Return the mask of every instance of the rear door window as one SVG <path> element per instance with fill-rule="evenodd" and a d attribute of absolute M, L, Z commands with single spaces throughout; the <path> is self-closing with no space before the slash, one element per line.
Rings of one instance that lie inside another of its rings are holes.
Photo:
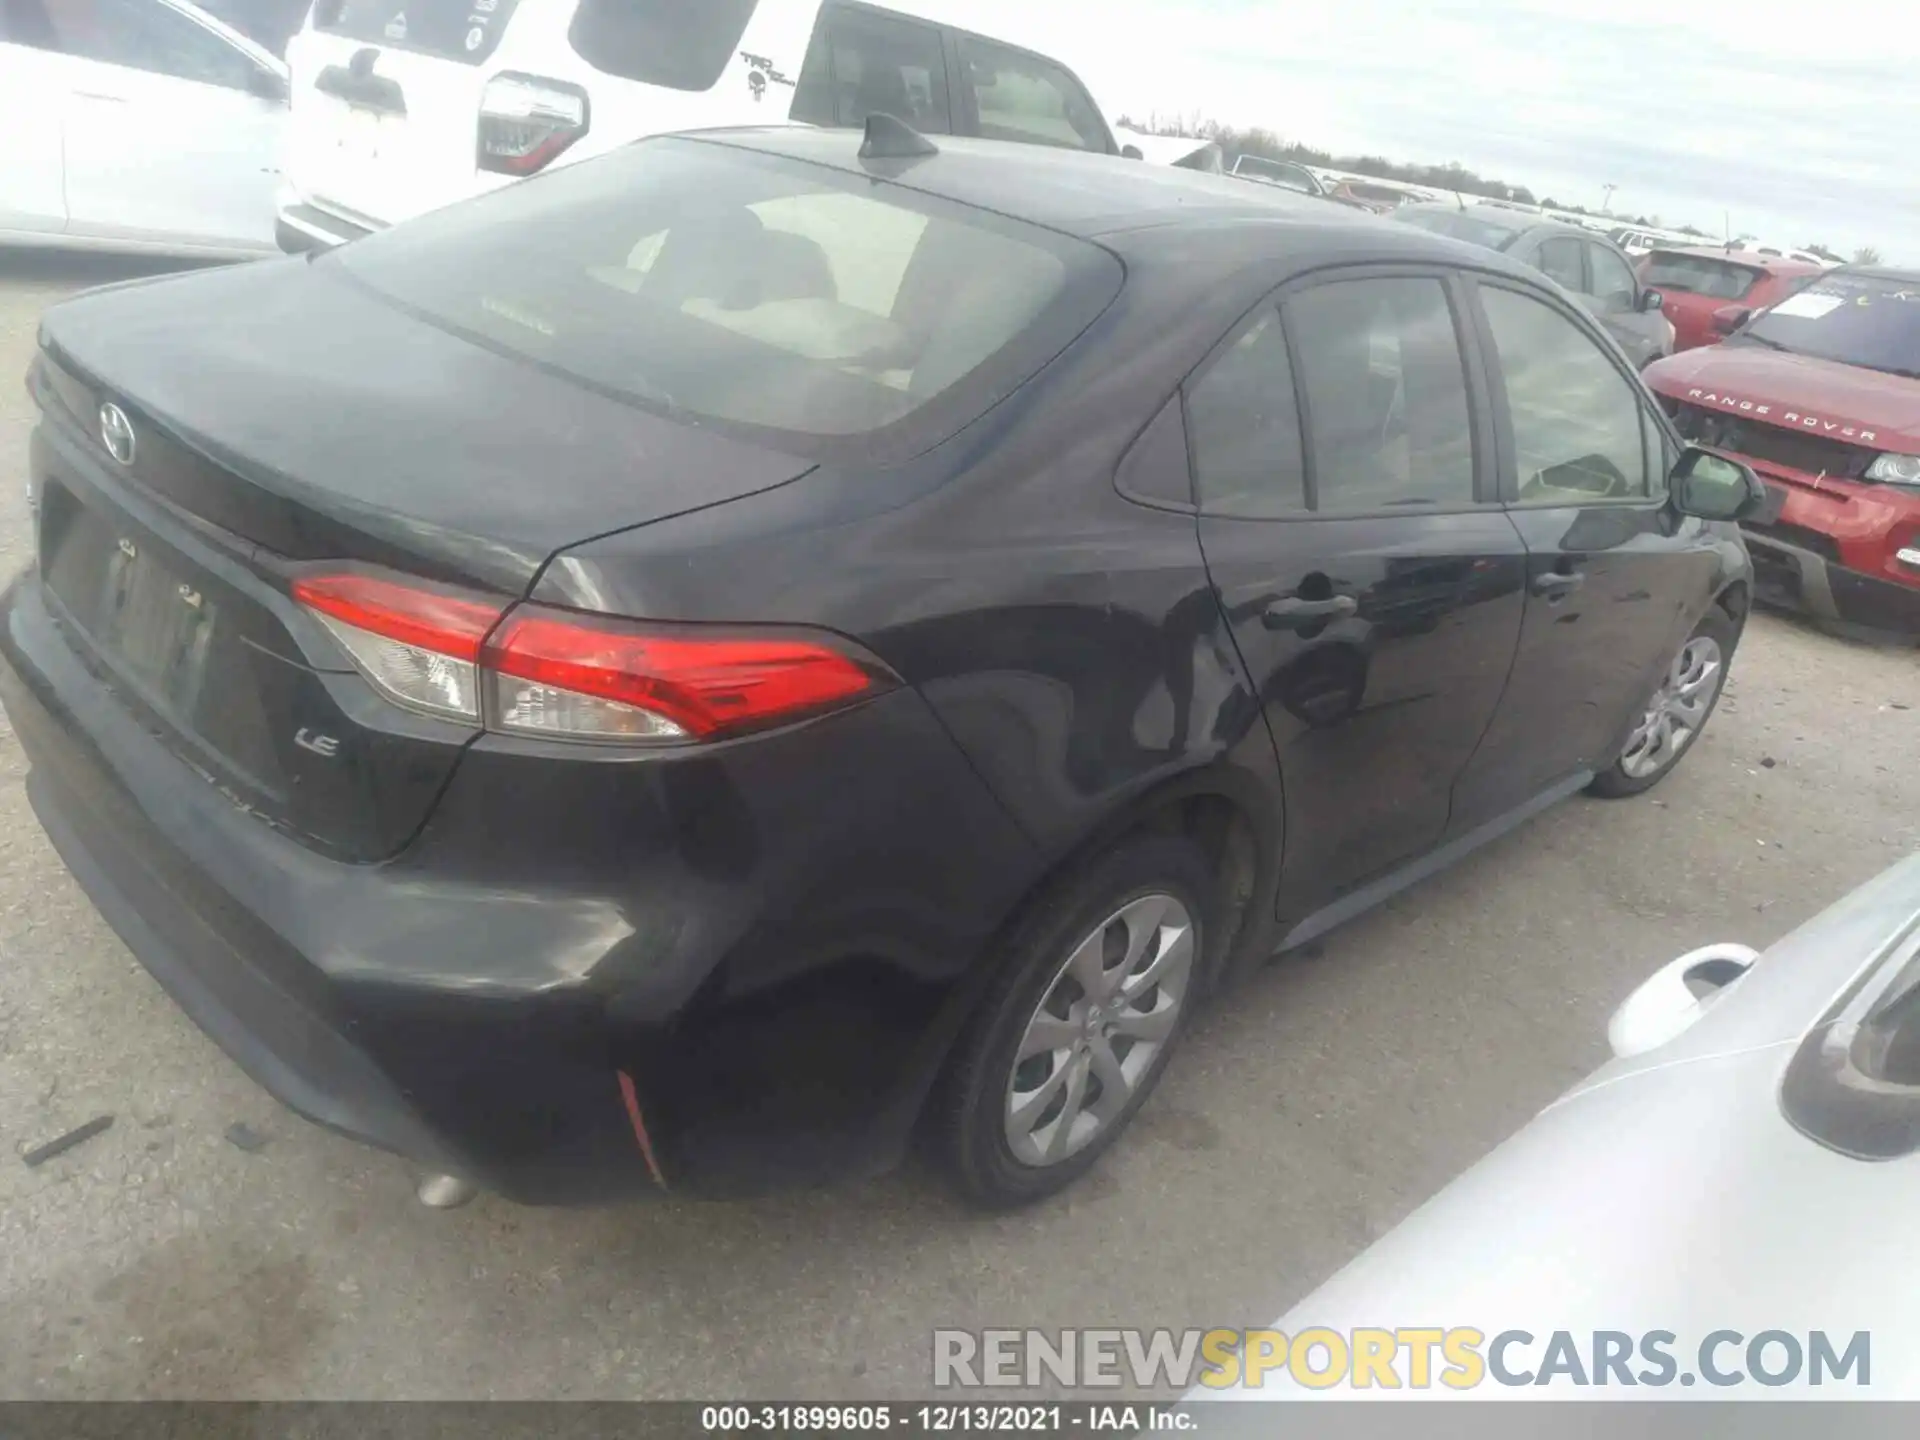
<path fill-rule="evenodd" d="M 718 81 L 739 44 L 758 4 L 755 0 L 581 0 L 568 34 L 574 50 L 595 69 L 627 79 L 695 93 L 709 89 Z"/>
<path fill-rule="evenodd" d="M 829 6 L 823 12 L 798 81 L 789 117 L 798 122 L 825 126 L 861 126 L 871 113 L 885 113 L 905 121 L 923 133 L 948 133 L 951 129 L 948 73 L 940 32 L 934 26 L 853 7 Z"/>
<path fill-rule="evenodd" d="M 1382 278 L 1328 282 L 1288 298 L 1283 311 L 1299 360 L 1311 451 L 1315 510 L 1330 512 L 1459 505 L 1473 502 L 1475 459 L 1464 363 L 1444 286 L 1433 278 Z"/>
<path fill-rule="evenodd" d="M 1708 257 L 1656 251 L 1648 257 L 1645 278 L 1648 286 L 1664 291 L 1673 290 L 1725 301 L 1736 301 L 1744 298 L 1762 273 L 1754 268 Z"/>
<path fill-rule="evenodd" d="M 1587 284 L 1583 269 L 1581 242 L 1571 237 L 1550 238 L 1540 245 L 1537 260 L 1537 267 L 1568 291 L 1575 293 L 1584 293 Z"/>
<path fill-rule="evenodd" d="M 1062 67 L 1042 57 L 964 33 L 957 38 L 964 85 L 981 137 L 1106 152 L 1111 148 L 1105 121 L 1084 88 Z"/>
<path fill-rule="evenodd" d="M 470 64 L 478 64 L 493 54 L 519 0 L 317 0 L 311 22 L 316 31 L 371 45 L 411 50 Z"/>

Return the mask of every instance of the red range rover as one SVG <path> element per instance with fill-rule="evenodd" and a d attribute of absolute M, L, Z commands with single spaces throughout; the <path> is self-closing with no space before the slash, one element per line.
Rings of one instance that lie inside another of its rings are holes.
<path fill-rule="evenodd" d="M 1705 247 L 1662 247 L 1650 251 L 1637 266 L 1643 284 L 1664 296 L 1663 311 L 1675 329 L 1675 352 L 1717 343 L 1751 313 L 1785 298 L 1813 278 L 1826 272 L 1819 265 L 1783 257 Z"/>
<path fill-rule="evenodd" d="M 1851 629 L 1920 636 L 1920 271 L 1850 267 L 1833 270 L 1749 319 L 1720 345 L 1687 351 L 1650 366 L 1644 376 L 1687 438 L 1744 459 L 1768 482 L 1769 504 L 1743 523 L 1755 567 L 1758 598 L 1799 609 Z"/>

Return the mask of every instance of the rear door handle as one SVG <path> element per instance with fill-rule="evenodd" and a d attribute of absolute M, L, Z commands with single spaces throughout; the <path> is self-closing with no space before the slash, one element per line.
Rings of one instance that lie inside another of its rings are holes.
<path fill-rule="evenodd" d="M 1264 623 L 1267 629 L 1280 629 L 1298 626 L 1317 620 L 1354 615 L 1358 608 L 1357 600 L 1352 595 L 1337 595 L 1318 600 L 1295 597 L 1286 597 L 1270 602 L 1264 612 Z"/>
<path fill-rule="evenodd" d="M 1572 573 L 1553 571 L 1536 574 L 1529 583 L 1533 593 L 1551 598 L 1561 597 L 1580 587 L 1584 582 L 1584 575 L 1576 572 Z"/>

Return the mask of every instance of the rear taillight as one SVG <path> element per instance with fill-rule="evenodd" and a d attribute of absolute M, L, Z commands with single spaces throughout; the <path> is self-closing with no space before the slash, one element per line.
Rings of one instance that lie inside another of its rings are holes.
<path fill-rule="evenodd" d="M 586 91 L 565 82 L 521 75 L 503 74 L 491 78 L 481 94 L 476 163 L 482 171 L 525 177 L 537 173 L 588 131 L 589 105 Z"/>
<path fill-rule="evenodd" d="M 302 577 L 294 583 L 293 594 L 333 633 L 368 680 L 391 701 L 435 715 L 480 720 L 479 660 L 481 644 L 503 615 L 505 604 L 414 581 L 400 582 L 360 571 Z"/>
<path fill-rule="evenodd" d="M 882 667 L 831 637 L 791 629 L 659 626 L 510 602 L 361 570 L 302 576 L 292 593 L 337 637 L 359 670 L 383 696 L 407 708 L 484 725 L 497 731 L 564 739 L 646 744 L 698 742 L 785 723 L 852 703 L 895 683 Z"/>

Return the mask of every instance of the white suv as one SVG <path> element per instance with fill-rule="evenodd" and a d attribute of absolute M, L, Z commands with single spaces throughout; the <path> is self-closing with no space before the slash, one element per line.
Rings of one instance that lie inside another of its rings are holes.
<path fill-rule="evenodd" d="M 276 237 L 287 251 L 317 249 L 649 134 L 706 126 L 781 122 L 856 126 L 874 111 L 894 114 L 926 133 L 972 134 L 1118 153 L 1111 129 L 1082 83 L 1064 66 L 1043 55 L 953 27 L 926 13 L 934 5 L 906 0 L 913 13 L 837 0 L 317 0 L 306 26 L 288 45 L 294 99 Z"/>

